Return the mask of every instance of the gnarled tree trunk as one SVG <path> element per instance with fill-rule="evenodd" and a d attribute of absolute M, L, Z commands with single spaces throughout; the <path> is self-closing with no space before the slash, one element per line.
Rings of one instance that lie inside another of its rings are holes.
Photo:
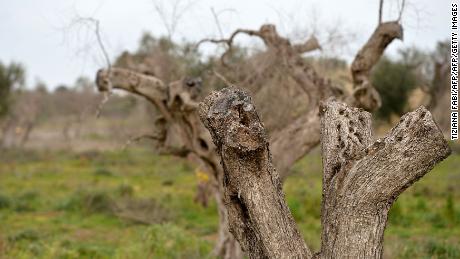
<path fill-rule="evenodd" d="M 144 97 L 157 108 L 160 113 L 155 125 L 156 133 L 149 137 L 156 142 L 156 146 L 159 153 L 174 155 L 182 157 L 192 156 L 203 164 L 210 176 L 220 216 L 219 237 L 216 246 L 216 254 L 223 258 L 242 258 L 242 254 L 232 234 L 228 232 L 227 215 L 231 214 L 224 205 L 226 201 L 224 192 L 225 176 L 219 162 L 217 153 L 208 132 L 199 121 L 197 110 L 197 93 L 200 88 L 200 83 L 195 80 L 183 79 L 167 84 L 155 77 L 130 70 L 113 67 L 107 70 L 99 70 L 97 77 L 97 84 L 100 91 L 110 91 L 112 87 L 116 89 L 121 89 Z M 236 30 L 229 39 L 208 41 L 228 44 L 228 50 L 222 57 L 223 63 L 232 49 L 233 38 L 238 34 L 243 33 L 261 38 L 267 47 L 267 52 L 272 52 L 288 75 L 294 80 L 308 97 L 308 112 L 282 127 L 271 134 L 272 151 L 275 159 L 274 163 L 280 172 L 281 180 L 285 178 L 293 164 L 319 144 L 320 138 L 320 114 L 318 108 L 321 101 L 331 96 L 341 99 L 359 106 L 369 106 L 361 104 L 375 97 L 376 92 L 371 88 L 373 95 L 362 95 L 359 89 L 363 89 L 363 80 L 357 80 L 355 94 L 349 95 L 341 89 L 335 86 L 328 80 L 322 77 L 301 57 L 303 53 L 321 48 L 318 41 L 313 37 L 301 44 L 293 44 L 286 38 L 282 37 L 278 34 L 274 25 L 266 24 L 256 31 L 252 30 Z M 398 34 L 386 33 L 385 24 L 381 24 L 357 56 L 358 63 L 363 64 L 361 69 L 352 70 L 353 75 L 363 74 L 367 76 L 370 70 L 380 57 L 386 47 Z M 301 239 L 295 226 L 290 223 L 291 216 L 283 216 L 287 209 L 281 200 L 274 197 L 274 201 L 280 202 L 279 220 L 286 221 L 286 226 L 290 236 L 296 236 L 299 242 L 295 244 L 286 243 L 287 247 L 295 247 L 299 244 Z M 311 255 L 308 249 L 298 248 L 298 252 L 304 255 Z M 267 255 L 284 255 L 284 252 L 272 254 L 267 251 Z M 248 248 L 251 242 L 240 245 Z M 279 175 L 274 172 L 270 175 Z M 265 75 L 270 73 L 260 73 Z M 282 194 L 280 189 L 278 194 Z"/>
<path fill-rule="evenodd" d="M 403 116 L 398 124 L 384 138 L 373 141 L 371 131 L 371 115 L 362 109 L 348 107 L 343 103 L 329 100 L 320 106 L 323 167 L 322 242 L 321 251 L 315 254 L 314 258 L 381 258 L 383 253 L 383 236 L 390 207 L 401 193 L 450 154 L 450 150 L 440 130 L 427 110 L 422 107 Z M 272 164 L 268 141 L 265 131 L 249 95 L 244 91 L 233 88 L 228 88 L 212 93 L 200 106 L 200 117 L 210 132 L 219 153 L 224 171 L 223 185 L 225 206 L 227 207 L 230 229 L 250 258 L 312 258 L 313 255 L 301 237 L 284 198 L 279 177 Z"/>
<path fill-rule="evenodd" d="M 196 99 L 201 88 L 200 81 L 196 79 L 183 79 L 167 84 L 156 77 L 145 75 L 121 68 L 112 68 L 108 70 L 99 70 L 96 81 L 99 91 L 107 91 L 111 88 L 124 90 L 144 97 L 160 111 L 160 116 L 156 119 L 155 134 L 147 137 L 155 141 L 155 145 L 157 153 L 185 157 L 191 157 L 200 164 L 209 175 L 211 180 L 211 188 L 215 197 L 219 215 L 219 223 L 218 238 L 214 253 L 218 256 L 226 259 L 243 257 L 239 244 L 228 230 L 227 212 L 222 199 L 223 189 L 221 184 L 223 174 L 210 135 L 199 120 L 196 110 L 198 106 Z"/>

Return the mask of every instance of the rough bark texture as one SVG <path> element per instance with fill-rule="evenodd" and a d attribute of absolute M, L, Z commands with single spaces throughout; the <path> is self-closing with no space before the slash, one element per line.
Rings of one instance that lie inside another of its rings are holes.
<path fill-rule="evenodd" d="M 371 134 L 371 117 L 369 113 L 355 108 L 348 108 L 345 104 L 329 101 L 322 106 L 323 118 L 321 128 L 322 136 L 323 170 L 322 241 L 321 258 L 382 258 L 383 234 L 386 224 L 389 209 L 399 194 L 432 169 L 432 167 L 450 154 L 450 150 L 440 130 L 432 118 L 431 114 L 423 107 L 403 116 L 398 124 L 383 138 L 373 142 Z"/>
<path fill-rule="evenodd" d="M 380 23 L 379 24 L 374 32 L 357 54 L 351 66 L 351 72 L 353 79 L 354 89 L 351 98 L 348 102 L 353 106 L 363 108 L 369 111 L 374 111 L 381 106 L 381 100 L 379 94 L 372 85 L 370 81 L 370 76 L 371 70 L 376 63 L 378 62 L 387 46 L 395 39 L 403 39 L 403 29 L 398 21 Z"/>
<path fill-rule="evenodd" d="M 267 48 L 266 52 L 274 58 L 277 68 L 282 67 L 286 77 L 292 78 L 295 82 L 308 98 L 305 102 L 308 103 L 308 112 L 300 116 L 283 127 L 271 133 L 272 150 L 275 163 L 281 177 L 283 179 L 289 174 L 289 170 L 295 163 L 312 149 L 319 144 L 319 119 L 318 106 L 320 101 L 329 96 L 340 96 L 344 92 L 338 87 L 333 85 L 330 80 L 324 78 L 317 74 L 313 67 L 305 61 L 301 54 L 322 48 L 317 39 L 313 36 L 302 44 L 292 44 L 290 40 L 278 34 L 275 26 L 271 24 L 264 24 L 257 30 L 245 30 L 239 29 L 232 34 L 229 39 L 215 40 L 207 40 L 216 43 L 224 43 L 228 45 L 228 49 L 222 57 L 222 61 L 226 63 L 225 58 L 232 52 L 232 44 L 236 35 L 242 33 L 261 38 Z M 252 87 L 247 87 L 254 92 L 260 91 Z"/>
<path fill-rule="evenodd" d="M 214 249 L 214 254 L 224 259 L 233 259 L 244 258 L 244 254 L 238 241 L 234 237 L 232 233 L 230 233 L 229 228 L 230 224 L 229 223 L 227 209 L 224 203 L 224 195 L 223 190 L 214 192 L 216 202 L 218 210 L 219 218 L 219 222 L 218 239 Z"/>
<path fill-rule="evenodd" d="M 423 107 L 403 116 L 398 124 L 384 138 L 372 142 L 371 115 L 362 109 L 349 107 L 345 104 L 331 99 L 321 105 L 321 134 L 323 161 L 322 246 L 320 251 L 314 258 L 381 258 L 383 253 L 383 237 L 389 210 L 396 199 L 401 193 L 419 179 L 450 154 L 450 149 L 441 132 L 428 111 Z M 312 255 L 299 233 L 284 199 L 278 174 L 272 165 L 268 142 L 263 126 L 247 93 L 234 88 L 228 88 L 211 94 L 200 106 L 200 117 L 210 132 L 219 153 L 224 171 L 223 185 L 225 205 L 229 214 L 230 230 L 251 258 L 311 258 Z"/>
<path fill-rule="evenodd" d="M 230 230 L 239 241 L 242 247 L 248 254 L 250 258 L 310 258 L 312 254 L 305 244 L 296 226 L 293 218 L 285 202 L 280 179 L 271 162 L 271 157 L 268 147 L 268 141 L 265 132 L 249 96 L 245 92 L 232 88 L 227 88 L 220 92 L 215 92 L 208 97 L 200 107 L 200 115 L 205 125 L 210 131 L 218 151 L 222 158 L 221 162 L 224 169 L 224 199 L 228 214 Z"/>

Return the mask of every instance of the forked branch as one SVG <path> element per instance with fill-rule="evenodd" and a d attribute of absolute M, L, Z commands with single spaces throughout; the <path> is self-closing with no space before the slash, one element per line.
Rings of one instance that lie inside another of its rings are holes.
<path fill-rule="evenodd" d="M 321 256 L 325 258 L 381 258 L 383 247 L 383 235 L 389 211 L 393 203 L 402 192 L 427 173 L 438 163 L 450 154 L 450 150 L 440 130 L 434 121 L 430 113 L 423 107 L 403 116 L 398 124 L 383 138 L 373 142 L 371 134 L 371 117 L 369 113 L 355 108 L 350 108 L 341 103 L 329 101 L 322 105 L 322 119 L 321 132 L 323 163 L 323 169 L 322 240 Z"/>
<path fill-rule="evenodd" d="M 228 39 L 204 39 L 198 42 L 196 46 L 198 47 L 202 44 L 207 42 L 217 44 L 225 44 L 227 47 L 227 49 L 221 57 L 221 61 L 223 65 L 227 65 L 226 62 L 226 58 L 232 53 L 234 42 L 235 37 L 239 34 L 246 34 L 250 36 L 255 36 L 260 38 L 264 43 L 266 47 L 270 50 L 275 50 L 279 51 L 288 56 L 292 56 L 316 50 L 321 48 L 320 44 L 315 36 L 313 36 L 303 43 L 299 44 L 292 44 L 289 39 L 283 37 L 279 35 L 276 29 L 275 25 L 269 24 L 263 24 L 259 30 L 238 29 L 232 33 Z"/>
<path fill-rule="evenodd" d="M 383 236 L 390 207 L 400 194 L 450 154 L 450 150 L 440 130 L 427 110 L 422 107 L 402 117 L 400 123 L 383 138 L 373 142 L 371 131 L 371 115 L 362 109 L 351 108 L 344 104 L 330 99 L 321 105 L 321 133 L 323 160 L 322 247 L 314 258 L 381 258 L 383 253 Z M 311 258 L 312 254 L 301 237 L 285 201 L 278 175 L 272 164 L 268 143 L 264 128 L 247 93 L 234 88 L 227 88 L 209 95 L 200 106 L 200 115 L 201 119 L 210 132 L 221 158 L 221 162 L 224 169 L 224 199 L 228 212 L 230 229 L 250 258 Z"/>

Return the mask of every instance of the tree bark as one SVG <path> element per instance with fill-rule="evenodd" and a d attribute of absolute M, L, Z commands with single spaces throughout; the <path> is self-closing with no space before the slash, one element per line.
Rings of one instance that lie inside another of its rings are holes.
<path fill-rule="evenodd" d="M 214 248 L 214 254 L 220 258 L 225 259 L 231 259 L 244 258 L 244 255 L 239 243 L 234 237 L 232 233 L 229 230 L 229 225 L 227 209 L 224 203 L 224 195 L 223 191 L 216 191 L 214 193 L 219 215 L 219 221 L 218 238 L 217 243 Z"/>
<path fill-rule="evenodd" d="M 440 130 L 432 118 L 431 114 L 423 107 L 403 116 L 398 125 L 391 130 L 385 137 L 376 141 L 372 145 L 371 124 L 371 117 L 369 113 L 355 108 L 350 108 L 340 103 L 329 101 L 322 106 L 323 118 L 321 127 L 323 148 L 323 189 L 322 222 L 323 228 L 321 257 L 326 258 L 381 258 L 383 249 L 383 235 L 387 220 L 389 210 L 392 204 L 403 191 L 432 169 L 434 165 L 440 162 L 450 154 L 450 150 Z"/>
<path fill-rule="evenodd" d="M 220 92 L 214 92 L 200 105 L 200 116 L 203 122 L 210 132 L 218 151 L 222 158 L 221 162 L 224 170 L 224 200 L 228 213 L 230 230 L 238 240 L 241 246 L 248 254 L 250 258 L 311 258 L 312 254 L 306 245 L 285 202 L 280 179 L 271 162 L 271 157 L 268 147 L 267 136 L 248 95 L 243 91 L 231 88 L 227 88 Z"/>
<path fill-rule="evenodd" d="M 400 194 L 450 154 L 450 149 L 440 130 L 427 110 L 422 107 L 403 116 L 398 124 L 385 137 L 374 142 L 372 138 L 371 115 L 362 109 L 348 107 L 346 104 L 329 99 L 320 106 L 323 165 L 322 244 L 320 252 L 314 258 L 381 258 L 383 253 L 383 236 L 390 207 Z M 200 117 L 210 132 L 219 154 L 224 172 L 224 201 L 227 208 L 230 229 L 250 258 L 312 258 L 312 254 L 300 235 L 284 198 L 278 174 L 272 165 L 268 142 L 265 132 L 249 96 L 244 91 L 233 88 L 227 88 L 218 92 L 214 92 L 200 104 Z"/>
<path fill-rule="evenodd" d="M 372 85 L 370 81 L 370 76 L 371 70 L 380 59 L 388 45 L 395 39 L 403 40 L 403 29 L 398 21 L 393 21 L 391 22 L 379 23 L 379 24 L 371 36 L 361 49 L 360 49 L 351 65 L 351 72 L 353 80 L 353 92 L 351 98 L 347 101 L 353 106 L 363 108 L 369 111 L 374 111 L 381 106 L 381 100 L 379 94 Z"/>

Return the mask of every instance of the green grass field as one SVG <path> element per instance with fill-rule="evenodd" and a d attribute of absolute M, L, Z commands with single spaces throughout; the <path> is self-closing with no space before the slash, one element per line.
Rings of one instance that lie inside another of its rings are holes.
<path fill-rule="evenodd" d="M 217 227 L 217 216 L 214 202 L 206 209 L 193 202 L 197 181 L 193 166 L 180 159 L 155 156 L 148 149 L 132 148 L 125 151 L 75 154 L 62 152 L 5 152 L 0 158 L 0 258 L 210 258 Z M 460 154 L 454 154 L 404 193 L 392 208 L 385 236 L 385 258 L 460 258 Z M 297 164 L 284 186 L 289 206 L 307 242 L 314 250 L 318 250 L 320 244 L 321 160 L 319 154 L 311 154 Z"/>

